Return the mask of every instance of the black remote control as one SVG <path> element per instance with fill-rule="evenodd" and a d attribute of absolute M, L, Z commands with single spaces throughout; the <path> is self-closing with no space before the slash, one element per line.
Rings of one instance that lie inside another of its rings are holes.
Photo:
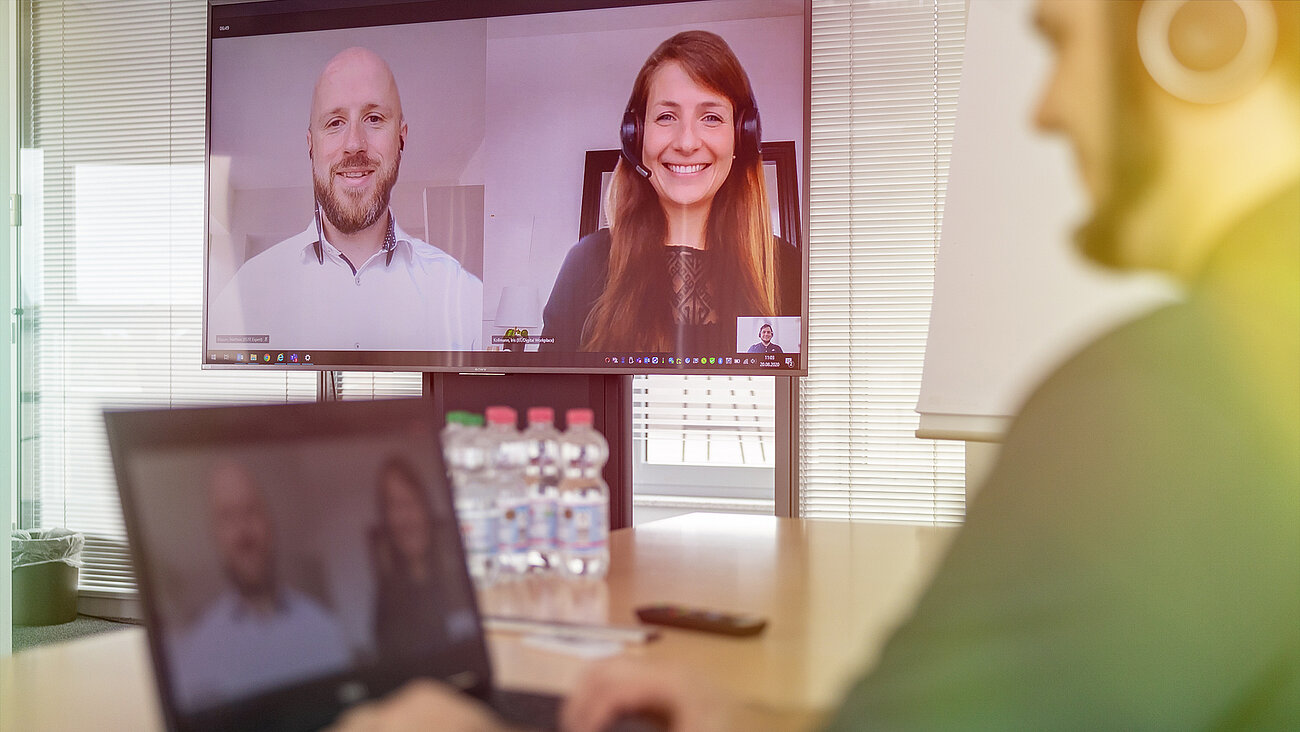
<path fill-rule="evenodd" d="M 655 604 L 642 606 L 636 609 L 636 614 L 642 622 L 734 636 L 746 636 L 758 634 L 765 628 L 767 620 L 762 617 L 691 608 L 670 604 Z"/>

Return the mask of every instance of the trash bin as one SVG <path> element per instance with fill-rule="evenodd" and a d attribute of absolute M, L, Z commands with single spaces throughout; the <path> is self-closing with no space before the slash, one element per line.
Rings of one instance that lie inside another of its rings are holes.
<path fill-rule="evenodd" d="M 49 625 L 73 621 L 77 614 L 77 590 L 84 536 L 66 529 L 57 528 L 44 531 L 14 531 L 11 537 L 12 559 L 12 622 L 16 625 Z"/>

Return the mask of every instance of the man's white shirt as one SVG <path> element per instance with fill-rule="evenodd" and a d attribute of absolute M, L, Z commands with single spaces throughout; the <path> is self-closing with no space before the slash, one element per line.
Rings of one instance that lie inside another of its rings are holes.
<path fill-rule="evenodd" d="M 321 676 L 349 667 L 352 654 L 339 627 L 326 611 L 305 595 L 289 588 L 283 588 L 278 594 L 276 611 L 270 615 L 260 616 L 245 608 L 235 591 L 223 592 L 192 627 L 173 639 L 171 671 L 175 689 L 184 707 L 193 710 L 216 705 L 226 701 L 272 690 L 295 681 Z"/>
<path fill-rule="evenodd" d="M 305 231 L 275 245 L 245 262 L 213 302 L 208 325 L 208 343 L 216 348 L 259 350 L 276 348 L 379 351 L 418 350 L 478 350 L 482 329 L 482 282 L 441 249 L 408 235 L 394 224 L 395 242 L 388 262 L 388 252 L 382 249 L 354 269 L 337 249 L 322 238 L 314 221 Z M 268 336 L 270 340 L 247 340 L 243 336 Z M 320 258 L 315 244 L 321 238 Z"/>

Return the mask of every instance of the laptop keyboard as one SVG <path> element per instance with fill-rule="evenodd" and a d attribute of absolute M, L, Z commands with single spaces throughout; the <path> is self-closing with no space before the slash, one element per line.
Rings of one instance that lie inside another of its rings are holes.
<path fill-rule="evenodd" d="M 558 715 L 561 703 L 561 697 L 516 691 L 494 690 L 490 700 L 490 706 L 505 719 L 515 724 L 522 725 L 529 729 L 550 731 L 558 729 Z"/>
<path fill-rule="evenodd" d="M 512 723 L 522 725 L 526 729 L 552 731 L 557 729 L 559 711 L 562 701 L 561 697 L 514 691 L 497 690 L 493 693 L 490 705 L 503 717 Z M 607 728 L 604 732 L 665 732 L 669 728 L 659 720 L 648 717 L 623 717 Z"/>

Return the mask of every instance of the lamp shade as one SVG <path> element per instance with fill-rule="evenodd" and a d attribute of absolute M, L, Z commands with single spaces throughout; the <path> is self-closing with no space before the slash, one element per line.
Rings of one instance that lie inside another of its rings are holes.
<path fill-rule="evenodd" d="M 541 325 L 542 320 L 539 294 L 536 287 L 525 285 L 516 285 L 503 287 L 495 318 L 495 324 L 500 327 L 535 327 Z"/>

